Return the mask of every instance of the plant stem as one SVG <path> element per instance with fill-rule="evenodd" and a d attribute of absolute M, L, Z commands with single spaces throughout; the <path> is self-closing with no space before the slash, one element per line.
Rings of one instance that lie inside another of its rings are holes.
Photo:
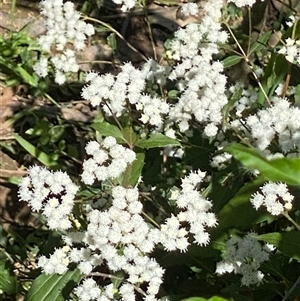
<path fill-rule="evenodd" d="M 289 216 L 288 212 L 284 211 L 286 212 L 283 212 L 283 216 L 285 216 L 297 229 L 298 230 L 300 231 L 300 225 L 293 219 Z"/>

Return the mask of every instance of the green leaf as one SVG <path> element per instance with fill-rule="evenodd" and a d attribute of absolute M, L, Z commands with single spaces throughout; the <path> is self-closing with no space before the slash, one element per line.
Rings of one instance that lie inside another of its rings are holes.
<path fill-rule="evenodd" d="M 24 301 L 64 301 L 68 299 L 70 293 L 74 287 L 78 284 L 81 279 L 81 275 L 80 270 L 77 269 L 73 270 L 68 270 L 65 274 L 61 275 L 50 275 L 42 274 L 34 280 L 32 285 L 26 296 Z"/>
<path fill-rule="evenodd" d="M 298 231 L 290 231 L 292 232 L 288 232 L 280 233 L 276 232 L 255 236 L 256 239 L 259 240 L 269 243 L 275 246 L 283 253 L 289 257 L 293 258 L 299 261 L 300 261 L 300 232 Z"/>
<path fill-rule="evenodd" d="M 117 48 L 117 44 L 116 35 L 115 33 L 111 33 L 107 38 L 107 42 L 108 46 L 112 48 L 112 50 L 115 50 Z"/>
<path fill-rule="evenodd" d="M 18 66 L 15 67 L 15 71 L 19 73 L 24 82 L 28 83 L 30 86 L 37 87 L 37 83 L 36 79 L 29 74 L 25 69 L 18 65 Z"/>
<path fill-rule="evenodd" d="M 13 135 L 16 141 L 29 153 L 44 165 L 48 167 L 57 168 L 59 167 L 59 164 L 54 160 L 47 154 L 37 148 L 29 142 L 17 134 L 15 134 Z"/>
<path fill-rule="evenodd" d="M 254 42 L 250 49 L 249 54 L 254 53 L 252 52 L 257 52 L 264 48 L 266 48 L 266 46 L 271 34 L 272 34 L 272 31 L 269 31 L 260 36 L 256 42 Z"/>
<path fill-rule="evenodd" d="M 233 55 L 228 57 L 223 60 L 223 64 L 224 68 L 228 68 L 233 66 L 239 63 L 242 59 L 242 57 L 238 55 Z"/>
<path fill-rule="evenodd" d="M 8 294 L 13 294 L 17 292 L 17 277 L 14 273 L 12 264 L 7 260 L 4 261 L 3 258 L 0 262 L 0 289 Z"/>
<path fill-rule="evenodd" d="M 65 126 L 61 125 L 56 125 L 58 126 L 54 126 L 50 128 L 49 133 L 50 137 L 50 141 L 53 143 L 57 142 L 63 135 L 65 130 Z"/>
<path fill-rule="evenodd" d="M 111 136 L 115 138 L 119 138 L 123 140 L 125 140 L 123 135 L 121 131 L 118 127 L 107 122 L 96 122 L 98 123 L 93 123 L 91 126 L 103 136 Z"/>
<path fill-rule="evenodd" d="M 141 175 L 144 164 L 145 154 L 143 153 L 137 153 L 136 158 L 136 159 L 131 165 L 131 170 L 128 183 L 129 184 L 134 187 L 137 183 L 140 176 Z"/>
<path fill-rule="evenodd" d="M 139 148 L 144 148 L 148 149 L 149 148 L 162 147 L 171 146 L 169 145 L 179 146 L 181 145 L 180 142 L 175 139 L 173 139 L 164 135 L 160 133 L 155 133 L 150 135 L 150 138 L 146 139 L 141 139 L 137 141 L 136 146 L 141 147 Z"/>
<path fill-rule="evenodd" d="M 247 147 L 237 143 L 234 143 L 224 149 L 229 152 L 239 161 L 245 166 L 249 168 L 258 170 L 267 180 L 272 181 L 279 181 L 284 182 L 290 185 L 300 185 L 300 158 L 282 158 L 278 159 L 268 160 L 261 155 L 257 149 Z"/>

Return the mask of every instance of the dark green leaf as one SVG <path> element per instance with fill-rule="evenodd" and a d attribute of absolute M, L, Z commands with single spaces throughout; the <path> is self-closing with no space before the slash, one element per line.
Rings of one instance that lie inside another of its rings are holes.
<path fill-rule="evenodd" d="M 4 261 L 3 258 L 0 262 L 0 289 L 8 294 L 12 294 L 17 292 L 17 277 L 14 273 L 12 264 L 7 260 Z"/>
<path fill-rule="evenodd" d="M 272 181 L 279 181 L 284 182 L 290 185 L 300 185 L 300 158 L 283 158 L 271 160 L 268 160 L 261 155 L 257 149 L 247 147 L 237 143 L 234 143 L 227 147 L 226 147 L 225 151 L 229 152 L 238 160 L 245 166 L 249 168 L 258 170 L 267 180 Z"/>
<path fill-rule="evenodd" d="M 137 152 L 136 159 L 131 165 L 131 169 L 128 184 L 129 184 L 134 187 L 137 183 L 141 175 L 144 164 L 145 154 L 143 153 L 138 153 Z"/>
<path fill-rule="evenodd" d="M 69 295 L 72 290 L 79 282 L 81 278 L 81 272 L 77 269 L 75 270 L 68 270 L 65 274 L 61 275 L 48 275 L 42 274 L 35 279 L 24 301 L 64 301 L 68 299 Z"/>
<path fill-rule="evenodd" d="M 224 68 L 228 68 L 233 66 L 239 63 L 242 59 L 242 57 L 238 55 L 233 55 L 231 56 L 230 56 L 224 59 L 223 62 Z"/>
<path fill-rule="evenodd" d="M 123 140 L 125 140 L 123 135 L 121 131 L 118 127 L 107 122 L 96 122 L 98 123 L 93 123 L 92 126 L 95 130 L 99 132 L 100 135 L 107 136 L 111 136 L 115 138 L 120 138 Z"/>
<path fill-rule="evenodd" d="M 172 145 L 176 146 L 180 146 L 181 145 L 180 142 L 175 139 L 170 138 L 160 133 L 153 133 L 155 134 L 151 134 L 150 138 L 146 139 L 141 139 L 137 141 L 136 146 L 140 147 L 141 148 L 146 148 L 146 149 L 158 147 L 164 147 Z"/>
<path fill-rule="evenodd" d="M 29 153 L 46 166 L 54 168 L 58 167 L 58 163 L 51 158 L 52 157 L 48 155 L 37 148 L 29 142 L 20 136 L 16 134 L 14 134 L 14 137 L 17 142 Z"/>
<path fill-rule="evenodd" d="M 254 53 L 252 52 L 257 52 L 266 47 L 268 41 L 270 36 L 272 33 L 272 31 L 268 31 L 259 37 L 257 41 L 253 43 L 253 45 L 251 46 L 249 54 Z"/>
<path fill-rule="evenodd" d="M 286 255 L 299 261 L 300 261 L 300 232 L 298 231 L 291 231 L 293 232 L 288 232 L 280 233 L 276 232 L 260 235 L 254 237 L 258 240 L 264 241 L 273 245 L 277 247 L 280 251 Z"/>

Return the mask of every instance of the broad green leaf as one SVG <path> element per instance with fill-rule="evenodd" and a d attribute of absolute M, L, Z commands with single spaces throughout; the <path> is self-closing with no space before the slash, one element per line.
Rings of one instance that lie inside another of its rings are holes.
<path fill-rule="evenodd" d="M 81 275 L 80 270 L 77 269 L 73 270 L 68 270 L 65 274 L 61 275 L 55 275 L 57 274 L 50 275 L 42 274 L 35 279 L 31 287 L 26 296 L 24 301 L 64 301 L 68 299 L 70 293 L 74 287 L 78 284 L 81 279 Z"/>
<path fill-rule="evenodd" d="M 233 55 L 228 57 L 223 60 L 223 64 L 224 68 L 228 68 L 233 66 L 239 63 L 242 59 L 242 57 L 238 55 Z"/>
<path fill-rule="evenodd" d="M 127 144 L 132 146 L 135 145 L 136 141 L 138 140 L 138 136 L 137 135 L 132 128 L 133 127 L 126 127 L 126 129 L 125 127 L 123 131 L 124 137 L 124 138 L 127 142 Z"/>
<path fill-rule="evenodd" d="M 8 294 L 13 294 L 17 292 L 17 277 L 14 273 L 12 264 L 7 260 L 4 261 L 3 258 L 0 262 L 0 289 Z"/>
<path fill-rule="evenodd" d="M 164 135 L 160 133 L 155 133 L 150 135 L 150 138 L 146 139 L 141 139 L 137 141 L 136 146 L 141 147 L 139 148 L 144 148 L 148 149 L 149 148 L 162 147 L 171 146 L 169 145 L 179 146 L 181 145 L 180 142 L 175 139 L 173 139 Z"/>
<path fill-rule="evenodd" d="M 29 142 L 17 134 L 15 134 L 13 135 L 16 141 L 29 153 L 33 156 L 44 165 L 48 167 L 57 168 L 59 167 L 58 163 L 50 156 L 37 148 Z"/>
<path fill-rule="evenodd" d="M 131 165 L 131 169 L 129 177 L 128 184 L 129 184 L 134 187 L 137 183 L 141 175 L 144 164 L 145 154 L 143 153 L 137 153 L 136 158 L 136 159 Z"/>
<path fill-rule="evenodd" d="M 239 161 L 245 166 L 249 168 L 258 170 L 267 180 L 272 181 L 279 181 L 284 182 L 290 185 L 300 185 L 300 158 L 283 158 L 268 160 L 261 155 L 258 150 L 241 145 L 241 144 L 234 143 L 224 149 L 229 152 Z"/>
<path fill-rule="evenodd" d="M 260 36 L 256 42 L 254 42 L 250 49 L 249 54 L 254 53 L 252 52 L 257 52 L 266 47 L 268 41 L 270 36 L 272 33 L 272 31 L 269 31 Z"/>
<path fill-rule="evenodd" d="M 264 241 L 273 245 L 277 247 L 280 251 L 286 255 L 299 261 L 300 261 L 300 232 L 298 231 L 290 231 L 292 232 L 288 232 L 280 233 L 276 232 L 265 234 L 260 235 L 254 237 L 258 240 Z"/>
<path fill-rule="evenodd" d="M 121 131 L 118 127 L 107 122 L 98 122 L 92 124 L 92 128 L 93 128 L 101 134 L 101 135 L 106 136 L 111 136 L 115 138 L 119 138 L 123 140 L 124 140 L 124 137 Z"/>
<path fill-rule="evenodd" d="M 255 210 L 250 202 L 251 195 L 257 191 L 263 184 L 265 180 L 260 177 L 255 180 L 249 183 L 245 184 L 233 198 L 219 211 L 218 216 L 219 224 L 213 232 L 213 236 L 218 235 L 222 233 L 227 229 L 231 227 L 249 228 L 249 226 L 266 220 L 271 220 L 272 216 L 267 212 L 263 214 L 260 212 Z"/>

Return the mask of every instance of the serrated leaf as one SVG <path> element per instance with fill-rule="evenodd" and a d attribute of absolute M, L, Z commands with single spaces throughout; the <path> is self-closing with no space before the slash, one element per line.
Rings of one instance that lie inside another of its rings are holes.
<path fill-rule="evenodd" d="M 107 122 L 96 122 L 98 123 L 93 123 L 91 126 L 103 136 L 111 136 L 115 138 L 119 138 L 123 140 L 125 140 L 123 135 L 121 131 L 118 127 Z"/>
<path fill-rule="evenodd" d="M 242 59 L 242 57 L 238 55 L 234 55 L 230 56 L 224 59 L 222 62 L 225 69 L 233 66 L 239 63 Z"/>
<path fill-rule="evenodd" d="M 265 178 L 266 180 L 273 181 L 279 181 L 284 182 L 290 185 L 300 185 L 300 158 L 283 158 L 268 160 L 261 155 L 257 149 L 247 147 L 237 143 L 234 143 L 225 148 L 225 152 L 226 151 L 230 153 L 239 161 L 245 166 L 249 168 L 258 170 Z"/>
<path fill-rule="evenodd" d="M 153 133 L 155 134 L 151 134 L 150 138 L 146 139 L 141 139 L 137 141 L 136 146 L 147 149 L 151 148 L 160 147 L 164 147 L 172 145 L 176 146 L 180 146 L 181 145 L 180 142 L 175 139 L 173 139 L 164 135 L 160 133 Z"/>
<path fill-rule="evenodd" d="M 61 275 L 50 275 L 42 274 L 34 280 L 32 285 L 26 296 L 24 301 L 64 301 L 68 299 L 70 293 L 74 287 L 78 284 L 81 279 L 81 275 L 80 270 L 77 269 L 73 270 L 68 270 L 65 274 Z"/>
<path fill-rule="evenodd" d="M 58 163 L 50 156 L 37 148 L 29 142 L 20 136 L 16 134 L 14 134 L 14 139 L 29 153 L 44 165 L 48 167 L 56 168 L 59 167 Z"/>
<path fill-rule="evenodd" d="M 13 294 L 17 292 L 17 277 L 14 273 L 12 264 L 8 261 L 1 261 L 0 264 L 0 289 L 8 294 Z"/>
<path fill-rule="evenodd" d="M 276 232 L 255 236 L 256 239 L 259 240 L 269 243 L 277 247 L 280 251 L 286 255 L 299 261 L 300 261 L 300 232 L 298 231 L 291 231 L 293 232 L 288 232 L 280 233 Z"/>

